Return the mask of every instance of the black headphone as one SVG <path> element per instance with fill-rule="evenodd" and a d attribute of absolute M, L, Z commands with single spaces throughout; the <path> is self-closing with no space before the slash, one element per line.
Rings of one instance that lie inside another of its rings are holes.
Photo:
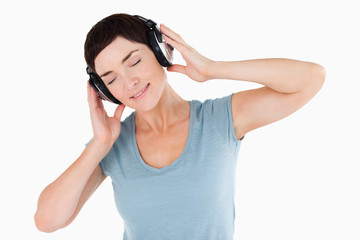
<path fill-rule="evenodd" d="M 133 15 L 142 21 L 143 21 L 145 25 L 150 29 L 147 32 L 147 38 L 150 46 L 155 55 L 155 56 L 158 61 L 163 67 L 167 67 L 172 65 L 173 53 L 174 48 L 169 44 L 163 41 L 163 35 L 160 31 L 159 27 L 157 26 L 155 22 L 150 19 L 147 19 L 138 15 Z M 112 102 L 116 104 L 121 104 L 121 102 L 112 95 L 101 78 L 88 67 L 87 66 L 86 70 L 90 77 L 89 82 L 92 88 L 94 88 L 97 94 L 101 99 L 106 100 Z"/>

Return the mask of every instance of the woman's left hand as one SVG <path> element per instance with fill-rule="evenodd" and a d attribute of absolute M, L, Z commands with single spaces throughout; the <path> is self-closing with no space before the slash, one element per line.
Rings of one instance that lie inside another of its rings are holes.
<path fill-rule="evenodd" d="M 164 40 L 178 50 L 181 54 L 186 63 L 186 66 L 175 64 L 167 68 L 168 71 L 173 72 L 177 72 L 182 73 L 186 75 L 192 79 L 199 82 L 204 82 L 208 80 L 213 78 L 211 71 L 215 62 L 203 56 L 185 42 L 180 35 L 176 33 L 165 25 L 161 24 L 160 26 L 160 30 L 164 35 Z"/>

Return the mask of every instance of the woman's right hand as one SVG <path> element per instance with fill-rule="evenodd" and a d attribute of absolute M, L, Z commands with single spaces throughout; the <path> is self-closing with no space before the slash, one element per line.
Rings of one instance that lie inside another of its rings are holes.
<path fill-rule="evenodd" d="M 103 144 L 111 146 L 119 136 L 121 128 L 121 117 L 123 112 L 125 108 L 125 104 L 120 104 L 116 109 L 112 118 L 108 116 L 103 104 L 102 99 L 98 97 L 94 89 L 90 85 L 88 80 L 87 87 L 88 101 L 93 132 L 93 140 L 96 140 Z"/>

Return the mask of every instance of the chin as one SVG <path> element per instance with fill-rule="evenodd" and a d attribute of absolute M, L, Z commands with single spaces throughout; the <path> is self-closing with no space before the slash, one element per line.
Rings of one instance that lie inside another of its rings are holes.
<path fill-rule="evenodd" d="M 134 110 L 142 112 L 147 112 L 152 110 L 157 106 L 158 102 L 159 101 L 153 98 L 149 101 L 147 101 L 141 104 L 139 104 L 136 106 L 134 106 Z"/>
<path fill-rule="evenodd" d="M 158 97 L 151 96 L 147 96 L 147 98 L 146 99 L 142 99 L 142 101 L 136 102 L 132 102 L 132 101 L 125 103 L 126 106 L 135 110 L 135 111 L 146 112 L 150 111 L 156 107 L 158 103 L 160 98 Z"/>

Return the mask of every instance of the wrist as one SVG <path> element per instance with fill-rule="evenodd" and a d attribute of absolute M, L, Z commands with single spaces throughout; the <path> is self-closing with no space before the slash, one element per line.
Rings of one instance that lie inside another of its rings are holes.
<path fill-rule="evenodd" d="M 88 157 L 85 157 L 85 159 L 87 159 L 88 164 L 94 164 L 94 166 L 99 164 L 102 159 L 108 154 L 112 146 L 112 145 L 98 141 L 95 139 L 93 139 L 88 145 L 86 149 L 84 150 L 83 155 Z"/>
<path fill-rule="evenodd" d="M 222 61 L 213 61 L 209 64 L 208 69 L 208 76 L 209 80 L 212 79 L 221 79 L 225 78 L 224 75 L 224 62 Z"/>
<path fill-rule="evenodd" d="M 90 145 L 91 143 L 91 147 L 95 149 L 100 153 L 105 153 L 109 152 L 113 144 L 112 142 L 108 141 L 100 140 L 102 139 L 93 138 L 89 144 Z"/>

